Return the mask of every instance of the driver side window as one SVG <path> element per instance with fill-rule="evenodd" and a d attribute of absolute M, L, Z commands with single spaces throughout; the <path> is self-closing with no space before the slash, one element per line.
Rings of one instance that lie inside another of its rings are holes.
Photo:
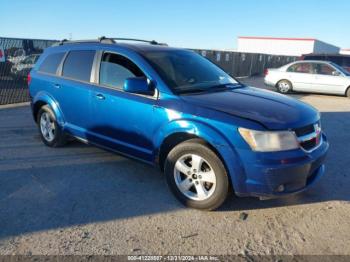
<path fill-rule="evenodd" d="M 132 77 L 146 77 L 136 64 L 127 58 L 121 55 L 107 52 L 103 54 L 100 66 L 100 71 L 99 82 L 100 84 L 120 90 L 123 90 L 123 86 L 126 79 Z"/>
<path fill-rule="evenodd" d="M 333 75 L 336 70 L 333 68 L 325 64 L 317 64 L 317 74 L 324 75 Z"/>

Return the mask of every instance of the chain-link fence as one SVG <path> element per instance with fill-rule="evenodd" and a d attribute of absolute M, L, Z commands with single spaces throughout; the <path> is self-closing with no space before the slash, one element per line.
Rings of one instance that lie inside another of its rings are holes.
<path fill-rule="evenodd" d="M 202 50 L 194 49 L 194 51 L 200 54 L 205 57 L 219 66 L 224 70 L 231 75 L 235 77 L 246 77 L 259 75 L 263 74 L 265 69 L 270 68 L 277 68 L 289 63 L 297 60 L 297 57 L 289 56 L 272 55 L 264 54 L 242 53 L 238 52 L 226 51 L 206 50 Z"/>
<path fill-rule="evenodd" d="M 5 104 L 9 104 L 29 101 L 28 87 L 26 81 L 27 75 L 45 48 L 47 48 L 58 41 L 52 40 L 26 39 L 10 38 L 0 38 L 0 105 Z M 193 50 L 195 51 L 218 65 L 231 75 L 236 77 L 245 76 L 252 76 L 262 74 L 266 68 L 275 68 L 296 60 L 296 57 L 278 56 L 259 54 L 242 53 L 225 51 L 203 50 Z"/>
<path fill-rule="evenodd" d="M 0 104 L 9 104 L 29 101 L 28 89 L 26 79 L 29 72 L 45 48 L 49 47 L 57 41 L 50 40 L 28 39 L 6 38 L 0 38 Z"/>

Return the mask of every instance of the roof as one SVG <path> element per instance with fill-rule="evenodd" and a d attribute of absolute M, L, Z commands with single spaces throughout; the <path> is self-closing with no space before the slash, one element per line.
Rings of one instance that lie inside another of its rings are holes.
<path fill-rule="evenodd" d="M 332 63 L 331 61 L 319 60 L 296 60 L 298 61 L 294 61 L 289 63 L 282 66 L 281 68 L 285 68 L 290 66 L 293 65 L 301 63 L 310 63 L 314 64 L 312 63 L 324 64 L 328 64 Z"/>
<path fill-rule="evenodd" d="M 311 63 L 332 63 L 331 61 L 325 60 L 298 60 L 293 62 L 294 63 L 306 63 L 304 62 Z"/>
<path fill-rule="evenodd" d="M 306 56 L 313 57 L 317 57 L 321 56 L 328 57 L 350 57 L 350 55 L 346 54 L 332 53 L 312 53 L 310 54 L 304 54 L 301 56 L 308 57 Z"/>
<path fill-rule="evenodd" d="M 272 37 L 265 37 L 249 36 L 240 36 L 237 38 L 242 39 L 249 39 L 266 40 L 278 40 L 295 41 L 317 41 L 317 39 L 313 38 L 288 38 Z"/>
<path fill-rule="evenodd" d="M 121 47 L 132 50 L 136 52 L 151 51 L 156 51 L 182 50 L 179 48 L 170 47 L 165 44 L 159 43 L 155 41 L 151 41 L 135 39 L 121 38 L 111 38 L 101 37 L 101 38 L 89 40 L 81 40 L 69 41 L 65 39 L 59 42 L 58 44 L 48 48 L 49 49 L 59 49 L 68 50 L 76 47 L 87 46 L 91 47 L 92 46 Z M 122 42 L 126 40 L 128 42 Z M 138 43 L 143 42 L 145 43 Z"/>

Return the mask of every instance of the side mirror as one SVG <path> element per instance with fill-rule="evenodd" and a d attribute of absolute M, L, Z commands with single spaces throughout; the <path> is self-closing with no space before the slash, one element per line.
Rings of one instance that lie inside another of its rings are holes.
<path fill-rule="evenodd" d="M 132 78 L 127 78 L 124 83 L 123 90 L 126 92 L 138 94 L 149 95 L 153 95 L 154 93 L 154 89 L 147 78 L 143 77 L 130 77 Z"/>
<path fill-rule="evenodd" d="M 338 71 L 333 71 L 332 74 L 334 76 L 339 76 L 342 74 Z"/>

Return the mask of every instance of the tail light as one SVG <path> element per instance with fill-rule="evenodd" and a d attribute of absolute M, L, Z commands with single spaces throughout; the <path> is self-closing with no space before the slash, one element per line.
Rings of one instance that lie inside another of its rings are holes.
<path fill-rule="evenodd" d="M 27 85 L 29 86 L 31 82 L 31 77 L 30 73 L 28 73 L 27 80 Z"/>
<path fill-rule="evenodd" d="M 267 76 L 269 72 L 268 68 L 267 70 L 266 68 L 264 71 L 264 76 Z"/>

